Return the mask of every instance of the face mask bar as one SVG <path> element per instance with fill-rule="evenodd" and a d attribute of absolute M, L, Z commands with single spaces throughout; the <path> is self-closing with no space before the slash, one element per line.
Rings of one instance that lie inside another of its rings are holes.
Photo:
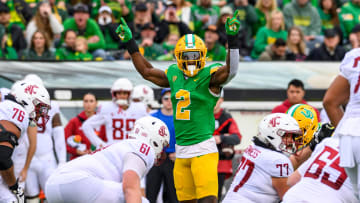
<path fill-rule="evenodd" d="M 303 144 L 303 139 L 302 132 L 300 131 L 289 131 L 281 130 L 281 128 L 278 132 L 278 135 L 282 137 L 282 141 L 280 145 L 280 150 L 288 154 L 292 154 L 302 149 L 298 147 Z"/>

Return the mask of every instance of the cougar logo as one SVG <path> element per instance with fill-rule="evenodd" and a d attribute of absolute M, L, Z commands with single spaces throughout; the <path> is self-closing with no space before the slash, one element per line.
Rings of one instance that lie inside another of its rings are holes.
<path fill-rule="evenodd" d="M 25 93 L 32 95 L 32 94 L 36 94 L 35 89 L 36 88 L 40 88 L 36 85 L 30 85 L 25 88 Z"/>
<path fill-rule="evenodd" d="M 303 114 L 306 118 L 313 119 L 314 117 L 313 113 L 309 110 L 304 108 L 302 112 L 301 110 L 301 114 Z"/>
<path fill-rule="evenodd" d="M 275 127 L 281 123 L 278 121 L 278 117 L 279 118 L 281 117 L 279 116 L 272 118 L 269 123 L 271 123 L 269 124 L 273 127 Z"/>
<path fill-rule="evenodd" d="M 161 126 L 159 130 L 159 135 L 163 137 L 167 136 L 166 131 L 166 130 L 165 126 Z"/>

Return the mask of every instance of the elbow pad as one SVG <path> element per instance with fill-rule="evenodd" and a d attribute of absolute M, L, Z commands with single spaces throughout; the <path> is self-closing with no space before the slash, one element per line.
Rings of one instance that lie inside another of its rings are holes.
<path fill-rule="evenodd" d="M 6 170 L 12 167 L 13 165 L 12 159 L 11 158 L 13 150 L 13 149 L 7 146 L 1 145 L 0 146 L 0 170 Z"/>

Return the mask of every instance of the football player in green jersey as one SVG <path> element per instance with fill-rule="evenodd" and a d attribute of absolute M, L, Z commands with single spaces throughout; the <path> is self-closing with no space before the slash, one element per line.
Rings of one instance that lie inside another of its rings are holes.
<path fill-rule="evenodd" d="M 217 63 L 205 67 L 207 49 L 202 39 L 194 34 L 188 34 L 182 37 L 177 43 L 174 52 L 177 62 L 164 71 L 154 68 L 141 54 L 129 28 L 124 20 L 116 30 L 121 40 L 126 43 L 127 49 L 131 56 L 134 66 L 144 79 L 148 80 L 162 87 L 170 87 L 174 113 L 174 122 L 176 138 L 176 159 L 174 169 L 174 179 L 177 196 L 180 202 L 196 202 L 213 203 L 217 202 L 218 187 L 217 168 L 219 155 L 218 154 L 215 140 L 212 135 L 215 127 L 215 122 L 213 111 L 215 105 L 219 97 L 222 86 L 231 80 L 236 74 L 238 67 L 239 58 L 238 39 L 237 34 L 239 30 L 240 24 L 236 17 L 238 12 L 237 11 L 232 19 L 228 18 L 226 24 L 226 30 L 228 37 L 228 52 L 225 66 Z"/>

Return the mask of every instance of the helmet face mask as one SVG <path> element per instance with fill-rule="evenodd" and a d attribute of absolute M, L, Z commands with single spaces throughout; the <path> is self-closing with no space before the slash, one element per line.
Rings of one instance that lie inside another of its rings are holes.
<path fill-rule="evenodd" d="M 197 75 L 199 71 L 205 67 L 205 61 L 206 57 L 207 49 L 202 39 L 196 35 L 192 34 L 188 34 L 186 35 L 185 35 L 180 39 L 176 45 L 175 50 L 175 54 L 177 61 L 178 67 L 186 76 L 191 77 Z"/>

